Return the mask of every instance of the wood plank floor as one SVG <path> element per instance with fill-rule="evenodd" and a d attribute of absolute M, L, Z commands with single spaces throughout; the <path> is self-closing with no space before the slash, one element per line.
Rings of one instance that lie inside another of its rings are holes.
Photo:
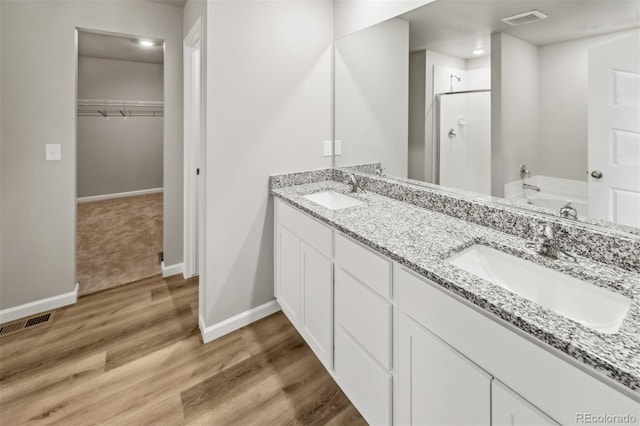
<path fill-rule="evenodd" d="M 0 425 L 41 424 L 80 425 L 97 424 L 130 425 L 284 425 L 307 424 L 360 425 L 365 422 L 282 313 L 277 313 L 206 345 L 202 343 L 197 322 L 197 280 L 164 279 L 158 276 L 124 286 L 82 297 L 77 304 L 58 310 L 50 324 L 0 338 Z"/>

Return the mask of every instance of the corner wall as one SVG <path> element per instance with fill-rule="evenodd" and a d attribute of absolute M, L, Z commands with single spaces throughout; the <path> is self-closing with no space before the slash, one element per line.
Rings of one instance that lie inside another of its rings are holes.
<path fill-rule="evenodd" d="M 165 192 L 164 229 L 164 250 L 167 263 L 182 263 L 182 10 L 171 6 L 147 2 L 130 1 L 112 2 L 61 1 L 50 2 L 25 0 L 17 2 L 2 2 L 1 27 L 2 58 L 0 84 L 2 109 L 1 134 L 2 139 L 0 176 L 2 198 L 0 310 L 73 291 L 75 285 L 76 132 L 76 46 L 76 27 L 165 39 L 166 44 L 164 78 L 165 90 L 164 169 Z M 44 147 L 45 143 L 60 143 L 62 147 L 62 161 L 44 162 Z"/>
<path fill-rule="evenodd" d="M 333 3 L 328 1 L 290 1 L 273 2 L 255 1 L 231 2 L 208 2 L 207 7 L 207 40 L 206 185 L 206 269 L 204 326 L 209 327 L 273 300 L 273 202 L 269 193 L 268 178 L 270 174 L 331 166 L 331 158 L 322 156 L 322 141 L 332 137 L 332 82 Z"/>

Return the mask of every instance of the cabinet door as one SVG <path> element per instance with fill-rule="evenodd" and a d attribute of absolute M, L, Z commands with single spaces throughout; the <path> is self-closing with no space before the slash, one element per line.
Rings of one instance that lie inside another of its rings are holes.
<path fill-rule="evenodd" d="M 300 280 L 299 265 L 300 239 L 285 227 L 280 224 L 277 229 L 277 245 L 276 262 L 278 282 L 277 299 L 281 306 L 283 311 L 292 323 L 297 326 L 299 322 L 300 306 Z"/>
<path fill-rule="evenodd" d="M 317 356 L 327 369 L 332 370 L 332 351 L 333 288 L 333 262 L 303 241 L 300 246 L 300 262 L 303 298 L 302 321 L 302 327 L 305 339 Z"/>
<path fill-rule="evenodd" d="M 528 426 L 559 425 L 554 421 L 541 411 L 500 382 L 495 379 L 492 384 L 492 426 Z"/>
<path fill-rule="evenodd" d="M 397 420 L 400 425 L 490 425 L 490 406 L 491 376 L 443 342 L 430 332 L 408 317 L 401 315 L 399 322 L 399 374 L 398 415 Z"/>

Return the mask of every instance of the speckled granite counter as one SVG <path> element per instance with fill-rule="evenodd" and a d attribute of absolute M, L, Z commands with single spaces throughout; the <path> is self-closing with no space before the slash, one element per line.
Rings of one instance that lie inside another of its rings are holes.
<path fill-rule="evenodd" d="M 315 180 L 326 179 L 316 183 L 305 183 L 299 179 L 289 182 L 297 186 L 272 187 L 272 194 L 412 270 L 459 295 L 478 307 L 505 320 L 524 332 L 546 343 L 640 394 L 640 274 L 579 257 L 579 264 L 544 258 L 524 248 L 526 240 L 479 225 L 369 192 L 354 194 L 349 192 L 350 186 L 332 180 L 329 172 L 319 170 Z M 601 334 L 462 270 L 444 261 L 450 256 L 476 243 L 487 245 L 549 267 L 627 296 L 634 301 L 618 333 L 609 335 Z M 329 189 L 345 193 L 364 202 L 366 204 L 339 210 L 330 210 L 306 199 L 304 195 Z"/>

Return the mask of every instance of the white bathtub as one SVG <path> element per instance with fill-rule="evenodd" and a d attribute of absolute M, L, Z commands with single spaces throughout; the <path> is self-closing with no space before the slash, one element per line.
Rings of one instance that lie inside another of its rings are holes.
<path fill-rule="evenodd" d="M 537 175 L 524 180 L 528 184 L 540 187 L 541 191 L 529 190 L 523 190 L 521 180 L 516 181 L 505 185 L 505 198 L 523 204 L 532 204 L 536 206 L 550 210 L 558 214 L 561 208 L 569 202 L 577 211 L 578 216 L 584 217 L 588 217 L 588 191 L 587 182 L 583 181 L 570 180 Z"/>

